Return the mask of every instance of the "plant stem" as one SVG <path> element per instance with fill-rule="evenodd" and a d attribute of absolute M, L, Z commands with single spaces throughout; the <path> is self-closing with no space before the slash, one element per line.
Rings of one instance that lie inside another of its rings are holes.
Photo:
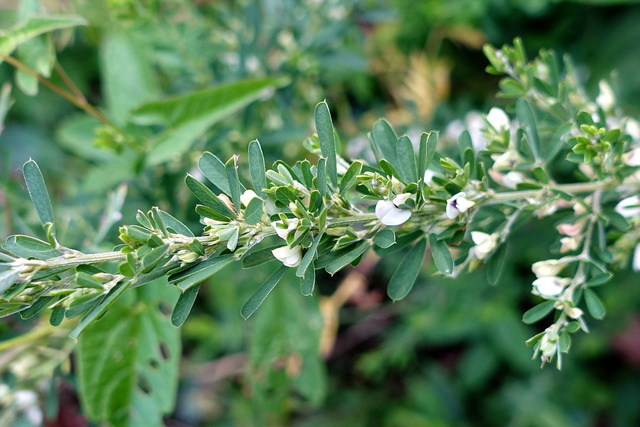
<path fill-rule="evenodd" d="M 491 199 L 498 201 L 513 200 L 519 200 L 539 196 L 541 192 L 553 190 L 557 190 L 571 194 L 589 193 L 610 188 L 615 188 L 622 190 L 628 188 L 628 185 L 621 185 L 617 187 L 610 182 L 602 181 L 598 181 L 594 182 L 573 183 L 567 184 L 559 184 L 552 187 L 546 187 L 539 189 L 502 192 L 491 195 Z"/>
<path fill-rule="evenodd" d="M 77 255 L 71 258 L 65 258 L 61 257 L 50 259 L 46 261 L 49 268 L 66 267 L 72 267 L 87 264 L 99 264 L 109 262 L 118 262 L 126 259 L 126 254 L 116 251 L 114 252 L 108 252 L 93 254 L 83 254 Z"/>
<path fill-rule="evenodd" d="M 30 75 L 57 94 L 68 100 L 70 102 L 83 110 L 104 124 L 112 127 L 117 128 L 105 115 L 96 108 L 89 104 L 83 96 L 77 97 L 54 84 L 41 76 L 36 72 L 21 62 L 10 56 L 0 53 L 0 59 L 10 64 L 16 68 Z M 65 80 L 65 78 L 61 75 L 62 79 Z M 76 85 L 71 84 L 73 88 Z"/>

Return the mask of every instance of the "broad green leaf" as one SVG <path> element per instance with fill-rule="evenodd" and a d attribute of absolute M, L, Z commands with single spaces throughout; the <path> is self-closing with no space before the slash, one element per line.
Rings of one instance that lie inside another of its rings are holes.
<path fill-rule="evenodd" d="M 404 181 L 409 183 L 418 181 L 418 176 L 416 158 L 412 143 L 408 136 L 404 135 L 398 139 L 397 146 L 397 150 L 398 164 L 397 169 Z"/>
<path fill-rule="evenodd" d="M 533 307 L 523 314 L 522 321 L 527 324 L 531 324 L 536 322 L 547 316 L 554 308 L 555 301 L 547 301 Z"/>
<path fill-rule="evenodd" d="M 46 296 L 42 296 L 36 300 L 30 307 L 24 310 L 20 311 L 20 317 L 23 319 L 28 319 L 36 315 L 43 309 L 52 301 L 54 297 Z"/>
<path fill-rule="evenodd" d="M 254 267 L 272 261 L 276 259 L 272 254 L 272 250 L 284 245 L 278 244 L 250 252 L 242 258 L 242 266 L 246 269 Z"/>
<path fill-rule="evenodd" d="M 53 309 L 50 316 L 50 320 L 49 321 L 52 326 L 59 326 L 62 322 L 64 320 L 65 314 L 65 308 L 61 306 L 58 306 Z"/>
<path fill-rule="evenodd" d="M 368 241 L 361 241 L 348 247 L 346 251 L 339 251 L 334 258 L 327 264 L 325 268 L 328 273 L 332 275 L 336 273 L 357 259 L 369 249 L 370 245 Z"/>
<path fill-rule="evenodd" d="M 325 100 L 322 102 L 317 104 L 315 111 L 315 122 L 322 155 L 326 160 L 326 172 L 330 181 L 334 186 L 338 186 L 337 175 L 337 154 L 336 150 L 334 130 L 328 106 Z"/>
<path fill-rule="evenodd" d="M 262 199 L 256 197 L 251 200 L 245 210 L 244 217 L 246 223 L 251 225 L 255 225 L 261 220 L 263 213 L 263 209 L 264 203 Z"/>
<path fill-rule="evenodd" d="M 595 292 L 589 289 L 585 289 L 584 292 L 585 302 L 588 310 L 592 317 L 599 320 L 604 318 L 606 313 L 605 306 Z"/>
<path fill-rule="evenodd" d="M 324 197 L 327 192 L 327 187 L 326 176 L 327 172 L 326 169 L 327 162 L 326 158 L 322 157 L 318 159 L 317 170 L 317 188 L 321 196 Z"/>
<path fill-rule="evenodd" d="M 422 179 L 425 173 L 428 169 L 431 163 L 436 152 L 436 148 L 438 139 L 438 135 L 437 132 L 432 132 L 428 133 L 421 133 L 418 160 L 418 178 Z"/>
<path fill-rule="evenodd" d="M 500 246 L 493 254 L 489 260 L 487 264 L 487 278 L 489 283 L 493 285 L 498 283 L 504 271 L 508 252 L 508 244 L 506 243 Z"/>
<path fill-rule="evenodd" d="M 86 21 L 82 17 L 70 15 L 64 16 L 32 16 L 15 27 L 7 31 L 0 31 L 0 54 L 9 55 L 21 44 L 41 34 L 60 29 L 81 25 L 86 25 Z"/>
<path fill-rule="evenodd" d="M 243 187 L 239 180 L 236 163 L 236 158 L 234 155 L 225 165 L 229 186 L 229 193 L 227 193 L 230 197 L 234 205 L 236 211 L 239 212 L 241 209 L 241 195 L 243 191 Z"/>
<path fill-rule="evenodd" d="M 158 309 L 158 305 L 171 304 L 178 298 L 174 288 L 159 283 L 155 285 L 131 290 L 118 301 L 103 317 L 88 328 L 79 340 L 77 348 L 78 380 L 83 409 L 91 420 L 115 426 L 142 427 L 163 425 L 163 416 L 173 411 L 178 381 L 178 371 L 181 352 L 179 330 L 171 324 L 168 313 Z"/>
<path fill-rule="evenodd" d="M 248 300 L 241 309 L 241 315 L 246 320 L 254 313 L 272 291 L 282 278 L 288 267 L 282 264 L 275 272 L 271 274 L 255 293 Z"/>
<path fill-rule="evenodd" d="M 176 327 L 180 327 L 185 321 L 189 315 L 191 311 L 200 288 L 200 284 L 198 284 L 189 288 L 180 295 L 174 307 L 172 314 L 171 320 L 172 324 Z"/>
<path fill-rule="evenodd" d="M 132 37 L 132 33 L 121 29 L 117 26 L 108 26 L 109 30 L 101 37 L 100 54 L 100 68 L 102 72 L 102 89 L 109 117 L 117 126 L 124 126 L 129 120 L 129 114 L 132 109 L 159 96 L 160 92 L 149 57 L 148 50 L 136 39 Z"/>
<path fill-rule="evenodd" d="M 6 242 L 1 246 L 4 250 L 19 257 L 28 258 L 34 258 L 44 260 L 62 255 L 60 251 L 52 248 L 49 243 L 29 236 L 19 235 L 15 235 L 7 238 Z"/>
<path fill-rule="evenodd" d="M 148 252 L 142 257 L 141 262 L 141 273 L 149 273 L 167 254 L 171 244 L 167 243 L 163 245 L 155 248 Z"/>
<path fill-rule="evenodd" d="M 312 295 L 314 289 L 316 277 L 315 272 L 315 268 L 312 262 L 307 268 L 300 282 L 301 291 L 302 295 L 307 296 Z"/>
<path fill-rule="evenodd" d="M 185 179 L 186 184 L 197 199 L 212 210 L 228 220 L 235 219 L 237 215 L 219 199 L 210 189 L 190 175 L 188 175 Z"/>
<path fill-rule="evenodd" d="M 169 283 L 176 284 L 177 287 L 183 291 L 202 282 L 210 277 L 214 274 L 234 261 L 234 256 L 230 254 L 228 255 L 214 256 L 197 264 L 197 265 L 193 267 L 169 277 Z"/>
<path fill-rule="evenodd" d="M 245 80 L 177 96 L 164 100 L 150 102 L 141 106 L 133 111 L 133 119 L 135 123 L 147 125 L 158 125 L 165 126 L 166 130 L 157 136 L 153 141 L 153 147 L 147 159 L 148 165 L 157 165 L 187 151 L 197 139 L 202 137 L 206 130 L 222 119 L 227 117 L 254 101 L 270 93 L 273 89 L 288 84 L 288 79 L 282 78 L 265 78 L 263 79 Z"/>
<path fill-rule="evenodd" d="M 471 149 L 473 153 L 474 150 L 472 140 L 469 131 L 465 130 L 460 134 L 458 141 L 459 149 L 459 150 L 461 154 L 465 152 L 467 149 Z"/>
<path fill-rule="evenodd" d="M 407 254 L 398 266 L 390 280 L 387 290 L 389 297 L 394 300 L 399 300 L 404 298 L 409 292 L 413 286 L 417 278 L 426 252 L 427 244 L 426 239 L 420 239 L 412 249 Z"/>
<path fill-rule="evenodd" d="M 548 146 L 546 148 L 544 158 L 545 162 L 549 162 L 553 160 L 558 153 L 565 145 L 565 138 L 573 127 L 573 122 L 568 122 L 559 127 L 558 127 L 549 140 Z"/>
<path fill-rule="evenodd" d="M 23 64 L 45 77 L 49 77 L 56 59 L 54 47 L 51 39 L 47 33 L 33 38 L 21 44 L 17 47 L 16 56 Z M 31 96 L 38 94 L 38 81 L 34 76 L 16 68 L 16 83 L 23 92 Z M 26 3 L 23 0 L 22 4 Z"/>
<path fill-rule="evenodd" d="M 516 112 L 518 119 L 524 128 L 528 145 L 531 152 L 536 159 L 540 159 L 540 143 L 537 129 L 538 127 L 534 111 L 530 103 L 525 99 L 519 99 L 516 105 Z"/>
<path fill-rule="evenodd" d="M 93 142 L 96 130 L 101 124 L 98 120 L 91 116 L 84 114 L 72 116 L 61 123 L 56 129 L 56 141 L 65 148 L 78 156 L 88 160 L 104 162 L 114 158 L 115 154 L 112 151 L 99 148 Z"/>
<path fill-rule="evenodd" d="M 0 272 L 0 298 L 4 293 L 8 289 L 15 283 L 18 278 L 20 273 L 16 270 L 9 270 Z"/>
<path fill-rule="evenodd" d="M 54 219 L 52 206 L 43 176 L 36 162 L 32 160 L 28 160 L 23 166 L 23 174 L 31 200 L 33 203 L 43 226 L 48 223 L 54 224 Z"/>
<path fill-rule="evenodd" d="M 375 245 L 381 248 L 385 249 L 390 247 L 396 243 L 396 238 L 395 234 L 392 230 L 388 228 L 384 228 L 377 232 L 373 237 L 373 241 Z"/>
<path fill-rule="evenodd" d="M 307 271 L 308 267 L 312 264 L 317 255 L 316 253 L 320 241 L 323 235 L 323 230 L 316 235 L 311 245 L 306 251 L 296 271 L 296 276 L 301 277 L 301 278 L 307 275 Z"/>
<path fill-rule="evenodd" d="M 254 190 L 259 197 L 264 197 L 263 189 L 266 188 L 266 178 L 265 173 L 266 173 L 264 156 L 258 139 L 250 142 L 248 149 L 249 172 Z"/>
<path fill-rule="evenodd" d="M 194 237 L 193 233 L 187 226 L 165 211 L 159 210 L 159 213 L 163 221 L 167 227 L 172 229 L 174 232 L 190 237 Z"/>
<path fill-rule="evenodd" d="M 429 244 L 434 262 L 438 270 L 442 273 L 448 275 L 453 272 L 454 262 L 447 244 L 443 241 L 438 240 L 436 235 L 430 233 L 429 238 Z"/>
<path fill-rule="evenodd" d="M 372 133 L 373 142 L 383 159 L 387 160 L 394 168 L 398 168 L 397 143 L 398 139 L 395 133 L 389 123 L 383 119 L 382 119 L 373 124 Z"/>
<path fill-rule="evenodd" d="M 341 179 L 339 187 L 341 193 L 343 194 L 356 183 L 356 179 L 357 175 L 359 175 L 361 171 L 363 166 L 362 162 L 356 160 L 351 164 Z"/>
<path fill-rule="evenodd" d="M 209 152 L 205 152 L 200 158 L 198 162 L 198 167 L 205 177 L 225 194 L 230 194 L 230 189 L 228 177 L 225 165 L 218 157 Z"/>

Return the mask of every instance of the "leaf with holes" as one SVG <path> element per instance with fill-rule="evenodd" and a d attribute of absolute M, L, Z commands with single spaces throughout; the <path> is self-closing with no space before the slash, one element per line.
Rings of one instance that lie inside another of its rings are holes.
<path fill-rule="evenodd" d="M 173 411 L 178 377 L 178 367 L 181 350 L 179 332 L 170 322 L 170 309 L 161 309 L 165 305 L 170 306 L 176 301 L 178 292 L 175 288 L 166 286 L 166 282 L 130 290 L 123 295 L 103 317 L 85 330 L 78 342 L 77 354 L 80 394 L 84 409 L 91 420 L 118 426 L 139 427 L 154 425 L 163 425 L 162 416 Z"/>

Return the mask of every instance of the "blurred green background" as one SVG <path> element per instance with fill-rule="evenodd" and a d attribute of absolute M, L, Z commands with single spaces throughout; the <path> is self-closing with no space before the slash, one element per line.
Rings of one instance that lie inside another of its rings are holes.
<path fill-rule="evenodd" d="M 20 182 L 19 166 L 31 157 L 39 162 L 50 189 L 59 224 L 60 239 L 68 246 L 87 251 L 110 250 L 117 242 L 117 223 L 132 223 L 136 210 L 158 205 L 197 230 L 201 227 L 182 179 L 205 149 L 223 158 L 245 152 L 249 140 L 260 139 L 269 164 L 279 158 L 290 162 L 309 156 L 302 143 L 313 131 L 313 108 L 317 102 L 328 99 L 345 157 L 367 156 L 366 132 L 377 118 L 386 116 L 399 132 L 441 131 L 445 137 L 494 105 L 507 106 L 496 97 L 498 78 L 485 73 L 484 42 L 499 46 L 521 36 L 532 57 L 540 47 L 571 56 L 589 92 L 596 93 L 599 79 L 610 78 L 621 105 L 633 117 L 640 109 L 640 6 L 633 1 L 487 0 L 50 0 L 42 3 L 47 13 L 75 13 L 87 18 L 89 26 L 55 33 L 58 63 L 91 104 L 98 106 L 138 142 L 159 132 L 152 124 L 141 131 L 125 121 L 129 110 L 144 101 L 253 78 L 284 76 L 291 82 L 215 123 L 183 150 L 153 165 L 139 160 L 149 153 L 117 144 L 117 138 L 62 98 L 42 86 L 31 96 L 13 88 L 15 103 L 9 111 L 0 140 L 0 239 L 16 233 L 38 235 L 37 219 Z M 431 276 L 435 269 L 427 265 L 410 296 L 394 304 L 386 296 L 386 283 L 402 254 L 392 254 L 383 259 L 367 258 L 356 270 L 322 278 L 315 296 L 302 297 L 292 276 L 283 282 L 247 323 L 240 316 L 240 307 L 267 276 L 271 268 L 248 270 L 233 265 L 203 286 L 193 312 L 182 328 L 183 349 L 177 407 L 165 421 L 168 426 L 296 425 L 303 426 L 640 426 L 640 296 L 637 275 L 623 270 L 601 293 L 609 313 L 603 322 L 590 324 L 591 334 L 578 337 L 560 372 L 540 365 L 523 342 L 539 330 L 521 323 L 521 315 L 536 302 L 530 293 L 531 263 L 546 258 L 554 238 L 551 219 L 528 224 L 511 237 L 509 265 L 499 284 L 489 285 L 482 270 L 454 281 Z M 120 221 L 104 223 L 120 183 L 128 184 Z M 29 330 L 38 320 L 23 321 L 11 318 L 0 326 L 2 339 Z M 62 399 L 50 425 L 65 425 L 78 408 Z M 14 24 L 19 1 L 0 11 L 0 25 L 6 28 Z M 59 390 L 73 390 L 73 371 L 63 371 L 54 382 Z M 15 83 L 15 70 L 4 62 L 0 67 L 0 81 Z M 61 84 L 59 72 L 50 79 Z"/>

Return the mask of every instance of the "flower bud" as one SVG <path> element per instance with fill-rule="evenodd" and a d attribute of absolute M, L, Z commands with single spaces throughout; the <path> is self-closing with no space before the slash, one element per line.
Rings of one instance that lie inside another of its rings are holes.
<path fill-rule="evenodd" d="M 300 245 L 297 246 L 291 249 L 289 246 L 285 246 L 272 250 L 272 253 L 276 259 L 280 260 L 285 266 L 290 267 L 297 267 L 300 263 L 302 259 L 302 249 Z"/>
<path fill-rule="evenodd" d="M 549 277 L 557 275 L 563 269 L 566 264 L 562 263 L 557 260 L 552 259 L 550 260 L 540 261 L 533 264 L 531 269 L 538 278 L 545 277 Z"/>
<path fill-rule="evenodd" d="M 479 259 L 483 259 L 491 252 L 496 248 L 498 236 L 493 234 L 488 234 L 483 232 L 475 231 L 471 231 L 471 237 L 475 245 L 472 249 L 473 254 Z"/>
<path fill-rule="evenodd" d="M 247 207 L 251 201 L 253 199 L 258 197 L 256 193 L 252 190 L 248 189 L 241 195 L 240 199 L 243 206 Z"/>
<path fill-rule="evenodd" d="M 566 278 L 562 278 L 554 276 L 548 277 L 541 277 L 533 281 L 534 290 L 533 293 L 541 296 L 545 298 L 553 298 L 559 295 L 563 292 L 564 288 L 571 283 L 571 279 Z"/>

